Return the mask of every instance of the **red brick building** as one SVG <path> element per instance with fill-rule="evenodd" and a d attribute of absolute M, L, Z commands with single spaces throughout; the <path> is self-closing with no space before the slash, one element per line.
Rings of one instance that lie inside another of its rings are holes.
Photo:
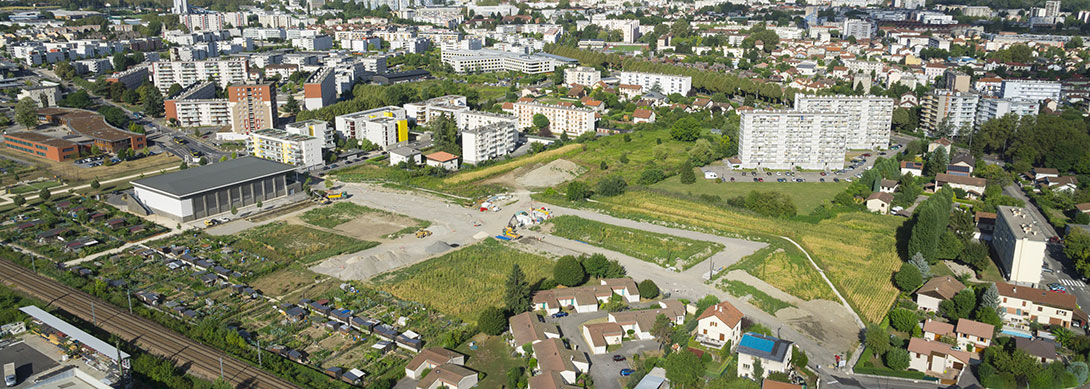
<path fill-rule="evenodd" d="M 79 157 L 79 146 L 75 143 L 69 141 L 30 131 L 3 134 L 3 145 L 6 149 L 47 159 L 58 162 L 63 162 L 75 159 Z"/>

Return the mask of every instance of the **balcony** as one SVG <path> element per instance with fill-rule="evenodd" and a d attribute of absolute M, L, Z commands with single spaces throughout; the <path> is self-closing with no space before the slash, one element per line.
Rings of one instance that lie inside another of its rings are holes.
<path fill-rule="evenodd" d="M 725 346 L 727 341 L 720 341 L 716 339 L 711 338 L 701 334 L 697 334 L 695 338 L 696 341 L 703 345 L 720 349 Z"/>

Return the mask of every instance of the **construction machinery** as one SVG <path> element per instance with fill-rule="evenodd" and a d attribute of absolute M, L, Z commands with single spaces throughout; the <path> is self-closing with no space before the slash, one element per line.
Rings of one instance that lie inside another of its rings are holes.
<path fill-rule="evenodd" d="M 416 237 L 419 238 L 425 238 L 432 235 L 432 232 L 429 230 L 423 229 L 416 231 Z"/>
<path fill-rule="evenodd" d="M 328 191 L 325 196 L 326 199 L 333 200 L 338 200 L 343 199 L 347 197 L 347 193 L 345 192 L 340 192 Z"/>

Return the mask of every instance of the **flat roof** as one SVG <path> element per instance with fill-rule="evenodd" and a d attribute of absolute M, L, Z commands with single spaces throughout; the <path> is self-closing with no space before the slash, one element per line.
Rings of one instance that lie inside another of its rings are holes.
<path fill-rule="evenodd" d="M 105 119 L 103 115 L 96 112 L 76 109 L 62 108 L 43 108 L 38 110 L 38 115 L 47 115 L 57 117 L 73 131 L 82 135 L 98 140 L 113 142 L 129 139 L 135 136 L 142 136 L 142 135 L 117 128 L 109 124 Z"/>
<path fill-rule="evenodd" d="M 1022 207 L 998 206 L 997 209 L 998 218 L 1016 239 L 1025 239 L 1039 241 L 1045 241 L 1048 239 L 1045 234 L 1043 228 L 1043 223 L 1038 220 L 1033 213 Z"/>
<path fill-rule="evenodd" d="M 787 350 L 792 342 L 756 333 L 750 332 L 743 335 L 738 345 L 738 352 L 768 360 L 777 361 L 784 361 L 787 356 Z"/>
<path fill-rule="evenodd" d="M 28 131 L 22 131 L 18 132 L 13 132 L 2 135 L 7 138 L 11 138 L 57 147 L 66 147 L 73 146 L 76 144 L 64 139 L 52 137 L 41 133 Z"/>
<path fill-rule="evenodd" d="M 294 170 L 294 166 L 288 165 L 273 161 L 250 156 L 248 156 L 203 166 L 191 167 L 186 169 L 139 180 L 131 182 L 135 186 L 142 187 L 166 193 L 180 198 L 192 194 L 199 193 L 229 185 Z"/>
<path fill-rule="evenodd" d="M 91 348 L 115 361 L 117 361 L 119 351 L 108 343 L 89 334 L 71 324 L 64 321 L 58 318 L 36 306 L 25 306 L 18 309 L 49 326 L 63 333 L 69 337 Z M 120 351 L 121 360 L 129 358 L 129 354 Z"/>

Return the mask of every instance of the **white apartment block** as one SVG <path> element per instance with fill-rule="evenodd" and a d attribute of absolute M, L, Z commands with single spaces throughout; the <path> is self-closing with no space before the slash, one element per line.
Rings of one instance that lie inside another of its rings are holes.
<path fill-rule="evenodd" d="M 332 49 L 333 45 L 333 38 L 327 35 L 317 35 L 319 36 L 294 38 L 291 42 L 293 47 L 306 51 L 324 51 Z"/>
<path fill-rule="evenodd" d="M 530 74 L 548 73 L 554 71 L 555 67 L 567 63 L 548 56 L 533 54 L 518 54 L 489 49 L 479 50 L 442 50 L 441 55 L 442 62 L 451 66 L 458 73 L 479 72 L 484 73 L 502 71 L 515 71 Z"/>
<path fill-rule="evenodd" d="M 1021 207 L 999 206 L 997 210 L 997 217 L 993 234 L 992 245 L 998 255 L 1005 274 L 1008 280 L 1015 284 L 1032 286 L 1040 283 L 1043 263 L 1048 238 L 1045 234 L 1043 222 L 1039 221 L 1032 213 Z"/>
<path fill-rule="evenodd" d="M 978 94 L 967 92 L 955 92 L 947 90 L 936 89 L 921 101 L 921 126 L 929 135 L 944 125 L 950 126 L 951 130 L 949 135 L 956 136 L 963 129 L 969 128 L 975 124 L 978 106 L 980 98 Z"/>
<path fill-rule="evenodd" d="M 858 149 L 875 150 L 888 148 L 891 134 L 892 113 L 894 108 L 894 101 L 890 98 L 875 96 L 814 96 L 796 95 L 794 107 L 797 111 L 812 112 L 841 113 L 849 115 L 849 132 L 846 148 L 851 149 Z"/>
<path fill-rule="evenodd" d="M 1003 80 L 1001 88 L 1000 97 L 1007 99 L 1025 99 L 1040 102 L 1047 99 L 1059 102 L 1061 93 L 1061 83 L 1053 81 L 1027 80 Z"/>
<path fill-rule="evenodd" d="M 176 96 L 170 97 L 164 101 L 166 119 L 175 119 L 180 127 L 223 126 L 231 124 L 231 115 L 228 99 L 215 99 L 215 84 L 208 81 L 191 85 L 182 91 Z"/>
<path fill-rule="evenodd" d="M 565 85 L 572 85 L 572 84 L 588 86 L 592 86 L 598 83 L 601 79 L 601 74 L 596 68 L 579 66 L 579 67 L 565 69 Z"/>
<path fill-rule="evenodd" d="M 316 110 L 332 104 L 336 102 L 338 93 L 334 71 L 334 68 L 328 67 L 323 67 L 309 76 L 304 85 L 304 107 L 308 110 Z"/>
<path fill-rule="evenodd" d="M 653 90 L 657 90 L 664 95 L 668 95 L 676 93 L 687 96 L 691 89 L 691 77 L 687 76 L 681 76 L 635 72 L 621 72 L 620 77 L 620 84 L 641 86 L 644 92 Z"/>
<path fill-rule="evenodd" d="M 638 20 L 632 19 L 609 19 L 603 14 L 598 14 L 593 16 L 591 21 L 587 24 L 593 24 L 607 30 L 619 30 L 622 35 L 622 41 L 626 43 L 632 43 L 641 37 L 641 28 Z"/>
<path fill-rule="evenodd" d="M 488 125 L 478 126 L 473 129 L 462 131 L 462 154 L 463 162 L 474 164 L 507 155 L 515 149 L 517 137 L 516 125 L 512 122 L 498 122 Z"/>
<path fill-rule="evenodd" d="M 463 131 L 475 129 L 479 127 L 492 125 L 498 123 L 508 123 L 517 129 L 518 123 L 518 119 L 512 115 L 502 114 L 480 111 L 465 110 L 458 113 L 455 118 L 458 129 Z"/>
<path fill-rule="evenodd" d="M 290 134 L 302 135 L 315 137 L 323 141 L 323 148 L 331 149 L 335 147 L 335 132 L 333 128 L 330 128 L 328 122 L 314 119 L 310 120 L 288 124 L 285 127 L 286 132 Z"/>
<path fill-rule="evenodd" d="M 232 84 L 246 83 L 250 81 L 248 60 L 244 58 L 235 58 L 231 59 L 222 59 L 203 61 L 167 61 L 151 62 L 150 73 L 154 85 L 163 92 L 167 91 L 171 85 L 176 83 L 184 87 L 200 82 L 208 81 L 210 77 L 222 87 Z"/>
<path fill-rule="evenodd" d="M 846 37 L 854 37 L 857 39 L 872 39 L 875 29 L 874 24 L 864 20 L 854 19 L 846 19 L 842 24 L 841 36 Z"/>
<path fill-rule="evenodd" d="M 406 112 L 402 107 L 389 106 L 380 108 L 343 115 L 335 117 L 335 127 L 338 134 L 344 138 L 353 139 L 366 139 L 376 145 L 385 149 L 396 143 L 408 140 L 408 122 L 406 118 Z"/>
<path fill-rule="evenodd" d="M 247 142 L 247 147 L 250 154 L 258 157 L 292 165 L 305 167 L 309 168 L 323 164 L 322 155 L 323 140 L 312 136 L 292 134 L 282 130 L 272 129 L 264 129 L 251 132 Z"/>
<path fill-rule="evenodd" d="M 464 96 L 456 95 L 447 95 L 429 99 L 421 102 L 411 103 L 405 104 L 406 115 L 410 122 L 418 126 L 426 125 L 429 121 L 441 115 L 446 116 L 454 120 L 460 112 L 468 111 L 467 101 Z"/>
<path fill-rule="evenodd" d="M 563 132 L 571 136 L 577 136 L 587 132 L 596 132 L 596 111 L 581 108 L 542 104 L 535 102 L 520 102 L 514 104 L 514 113 L 518 120 L 518 127 L 524 129 L 533 127 L 533 115 L 541 114 L 548 118 L 550 124 L 549 128 L 554 135 L 558 135 Z"/>
<path fill-rule="evenodd" d="M 59 86 L 54 85 L 50 86 L 42 86 L 22 88 L 16 98 L 18 100 L 25 98 L 29 98 L 37 103 L 38 107 L 57 107 L 57 101 L 62 100 L 62 94 Z"/>
<path fill-rule="evenodd" d="M 1035 101 L 1022 99 L 1005 99 L 993 97 L 981 97 L 978 104 L 976 120 L 976 125 L 979 127 L 989 120 L 1012 114 L 1019 116 L 1036 115 L 1039 111 L 1039 103 Z"/>
<path fill-rule="evenodd" d="M 845 114 L 814 112 L 782 111 L 742 111 L 739 135 L 739 156 L 743 168 L 832 170 L 843 168 L 848 139 L 851 133 L 851 117 Z"/>

